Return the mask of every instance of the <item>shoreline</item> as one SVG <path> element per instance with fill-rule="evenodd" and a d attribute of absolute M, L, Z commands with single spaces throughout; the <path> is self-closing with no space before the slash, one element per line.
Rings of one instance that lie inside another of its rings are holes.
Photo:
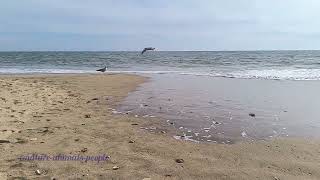
<path fill-rule="evenodd" d="M 129 179 L 141 179 L 145 178 L 158 179 L 254 179 L 258 177 L 262 179 L 316 179 L 320 177 L 318 170 L 319 152 L 320 145 L 318 140 L 290 139 L 278 139 L 250 143 L 246 142 L 229 145 L 205 143 L 199 143 L 177 140 L 162 131 L 170 131 L 170 127 L 163 129 L 166 125 L 155 120 L 132 117 L 131 115 L 116 115 L 112 113 L 115 104 L 118 103 L 147 79 L 138 75 L 115 74 L 72 74 L 56 74 L 48 76 L 44 75 L 34 76 L 0 76 L 1 86 L 1 96 L 6 99 L 0 102 L 1 140 L 8 140 L 10 143 L 0 143 L 1 156 L 0 179 L 7 176 L 8 179 L 16 177 L 65 179 L 69 178 L 98 179 L 112 178 Z M 106 154 L 110 155 L 110 160 L 102 163 L 64 162 L 19 161 L 17 157 L 31 153 L 44 154 L 92 155 Z M 139 127 L 157 127 L 151 132 Z M 183 159 L 184 163 L 177 163 L 175 159 Z"/>
<path fill-rule="evenodd" d="M 314 99 L 318 94 L 320 82 L 303 82 L 283 81 L 231 79 L 221 78 L 198 77 L 190 76 L 190 77 L 171 75 L 154 75 L 149 83 L 145 83 L 128 97 L 123 102 L 120 111 L 127 112 L 144 116 L 152 115 L 171 122 L 176 129 L 185 133 L 187 137 L 195 140 L 229 144 L 238 141 L 265 139 L 270 139 L 274 137 L 319 137 L 317 130 L 319 126 L 318 120 L 319 114 L 317 108 L 320 104 Z M 254 113 L 254 117 L 249 115 Z"/>

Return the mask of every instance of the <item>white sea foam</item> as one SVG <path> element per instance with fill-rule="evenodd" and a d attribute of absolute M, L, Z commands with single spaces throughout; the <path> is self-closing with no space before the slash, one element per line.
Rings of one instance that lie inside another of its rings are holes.
<path fill-rule="evenodd" d="M 320 80 L 320 69 L 271 69 L 265 70 L 261 69 L 263 70 L 250 70 L 232 73 L 231 76 L 235 77 L 236 78 L 246 78 L 250 79 L 255 78 L 267 79 L 282 80 Z"/>
<path fill-rule="evenodd" d="M 230 72 L 223 74 L 225 73 L 220 73 L 210 72 L 212 73 L 187 72 L 179 73 L 182 75 L 187 75 L 204 76 L 219 77 L 230 78 L 251 79 L 260 79 L 281 80 L 320 80 L 320 69 L 263 69 L 259 70 L 249 70 Z"/>
<path fill-rule="evenodd" d="M 191 72 L 183 71 L 111 71 L 109 72 L 120 73 L 125 73 L 146 74 L 175 74 L 180 75 L 203 76 L 216 77 L 229 78 L 252 79 L 259 79 L 282 80 L 320 80 L 320 69 L 262 69 L 258 70 L 248 70 L 229 72 L 205 72 L 207 71 L 202 72 L 190 71 Z"/>
<path fill-rule="evenodd" d="M 217 77 L 228 78 L 251 79 L 259 79 L 282 80 L 320 80 L 320 69 L 258 69 L 254 70 L 231 71 L 225 72 L 217 72 L 204 70 L 203 72 L 197 71 L 188 71 L 184 70 L 178 71 L 172 71 L 150 70 L 152 71 L 144 70 L 122 70 L 124 71 L 118 70 L 111 70 L 107 72 L 112 73 L 116 73 L 139 74 L 174 74 L 179 75 L 200 76 Z M 58 74 L 69 73 L 73 74 L 82 73 L 98 73 L 94 69 L 90 70 L 86 69 L 87 70 L 63 69 L 53 69 L 47 68 L 49 69 L 14 68 L 0 68 L 0 74 L 17 74 L 40 73 L 49 73 Z"/>

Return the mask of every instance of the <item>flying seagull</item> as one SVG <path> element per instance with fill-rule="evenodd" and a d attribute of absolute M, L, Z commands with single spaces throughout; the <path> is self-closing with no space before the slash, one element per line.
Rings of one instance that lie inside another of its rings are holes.
<path fill-rule="evenodd" d="M 106 65 L 105 67 L 97 70 L 95 71 L 105 72 L 107 68 Z"/>
<path fill-rule="evenodd" d="M 151 47 L 146 47 L 148 48 L 144 48 L 142 52 L 140 53 L 143 54 L 147 51 L 151 50 L 155 50 L 155 48 Z"/>

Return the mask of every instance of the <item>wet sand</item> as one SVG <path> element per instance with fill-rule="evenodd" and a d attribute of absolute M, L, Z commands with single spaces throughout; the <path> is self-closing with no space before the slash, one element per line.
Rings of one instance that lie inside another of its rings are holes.
<path fill-rule="evenodd" d="M 0 81 L 0 153 L 0 179 L 124 179 L 256 179 L 320 179 L 320 144 L 318 140 L 296 139 L 290 138 L 267 141 L 259 141 L 252 143 L 244 142 L 231 145 L 204 143 L 195 143 L 172 138 L 171 134 L 175 132 L 173 128 L 155 118 L 142 118 L 124 114 L 118 114 L 113 108 L 146 79 L 140 76 L 122 75 L 109 75 L 53 75 L 21 76 L 1 76 Z M 59 154 L 91 156 L 105 154 L 111 156 L 108 161 L 98 163 L 94 162 L 64 161 L 22 161 L 17 158 L 31 153 L 53 155 Z"/>
<path fill-rule="evenodd" d="M 320 115 L 319 109 L 320 105 L 318 98 L 320 90 L 320 81 L 299 81 L 277 80 L 248 79 L 224 78 L 184 75 L 163 74 L 159 75 L 151 75 L 151 80 L 144 84 L 128 96 L 119 108 L 119 111 L 127 112 L 129 110 L 132 114 L 149 115 L 160 117 L 169 123 L 174 123 L 174 127 L 186 135 L 185 136 L 194 140 L 221 143 L 233 143 L 238 141 L 267 140 L 276 137 L 293 137 L 316 138 L 320 137 L 319 129 L 320 125 L 319 119 Z"/>

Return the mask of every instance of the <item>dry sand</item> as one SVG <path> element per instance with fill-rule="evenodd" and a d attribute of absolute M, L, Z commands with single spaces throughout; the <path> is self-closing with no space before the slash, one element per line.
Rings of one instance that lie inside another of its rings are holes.
<path fill-rule="evenodd" d="M 173 130 L 156 120 L 138 118 L 127 115 L 114 115 L 111 108 L 144 81 L 141 76 L 117 75 L 52 75 L 30 76 L 1 76 L 0 81 L 0 140 L 8 140 L 0 142 L 0 179 L 133 179 L 236 179 L 268 179 L 272 180 L 281 179 L 320 179 L 320 142 L 315 140 L 293 139 L 278 139 L 267 142 L 241 143 L 230 145 L 187 142 L 175 139 L 170 135 L 160 131 L 173 132 Z M 33 153 L 38 154 L 56 155 L 58 154 L 91 156 L 105 154 L 112 156 L 109 160 L 104 162 L 54 161 L 20 161 L 18 157 Z M 141 129 L 141 127 L 152 127 L 160 129 L 152 132 Z M 183 159 L 184 163 L 177 163 L 175 159 Z M 114 165 L 120 168 L 113 171 Z"/>

